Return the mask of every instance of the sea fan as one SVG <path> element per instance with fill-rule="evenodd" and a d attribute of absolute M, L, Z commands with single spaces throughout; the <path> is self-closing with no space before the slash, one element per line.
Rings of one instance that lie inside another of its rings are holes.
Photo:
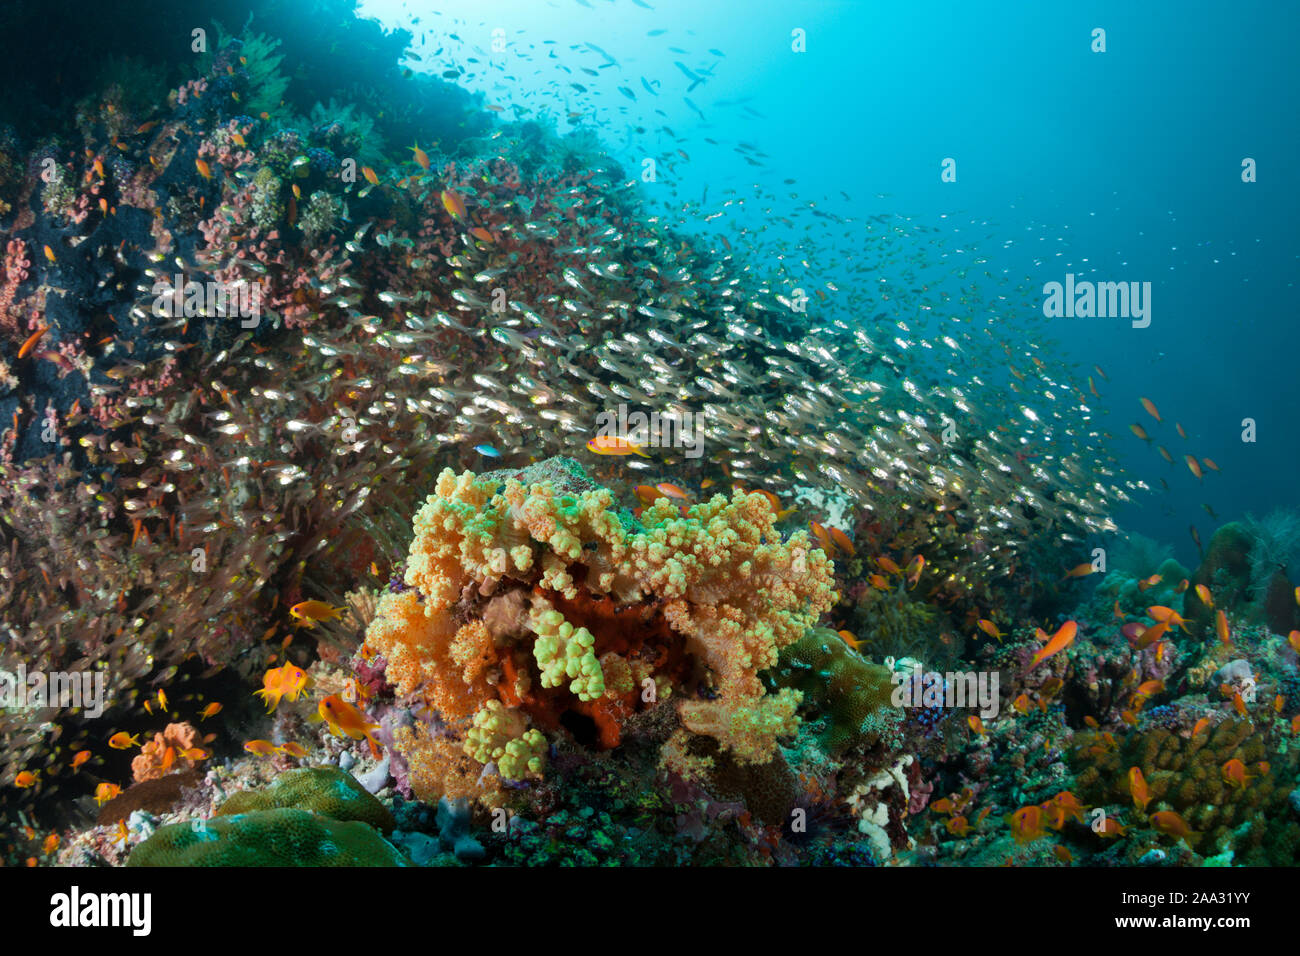
<path fill-rule="evenodd" d="M 1300 567 L 1300 509 L 1278 509 L 1271 512 L 1262 520 L 1248 514 L 1245 523 L 1255 541 L 1250 554 L 1251 569 L 1250 588 L 1252 596 L 1259 597 L 1265 593 L 1277 571 L 1281 570 L 1289 576 Z"/>

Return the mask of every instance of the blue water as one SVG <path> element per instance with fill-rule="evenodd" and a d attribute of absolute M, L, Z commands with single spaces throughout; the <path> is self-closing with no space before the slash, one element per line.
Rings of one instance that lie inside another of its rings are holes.
<path fill-rule="evenodd" d="M 462 85 L 507 110 L 551 111 L 562 131 L 573 128 L 564 115 L 576 111 L 634 177 L 647 156 L 660 157 L 657 181 L 639 186 L 681 227 L 759 247 L 758 272 L 774 270 L 782 253 L 790 276 L 848 287 L 828 317 L 872 323 L 881 277 L 894 281 L 909 263 L 880 264 L 861 222 L 880 213 L 897 214 L 936 232 L 912 235 L 917 271 L 932 268 L 936 254 L 988 260 L 967 274 L 981 315 L 992 308 L 1010 341 L 1053 339 L 1080 388 L 1092 374 L 1103 397 L 1093 404 L 1127 473 L 1156 489 L 1114 515 L 1119 525 L 1176 545 L 1184 562 L 1195 558 L 1188 525 L 1197 525 L 1204 540 L 1217 523 L 1294 504 L 1297 457 L 1297 233 L 1298 86 L 1291 65 L 1300 5 L 1259 2 L 1089 3 L 1086 10 L 1031 3 L 878 3 L 861 0 L 645 0 L 654 10 L 628 0 L 479 0 L 429 3 L 368 0 L 360 12 L 414 33 L 422 70 L 464 65 Z M 1069 273 L 1099 281 L 1151 282 L 1152 322 L 1143 330 L 1122 319 L 1044 319 L 1041 287 Z M 1182 461 L 1187 452 L 1214 459 L 1223 470 L 1197 481 Z M 1172 466 L 1128 431 L 1136 421 L 1175 457 Z M 1258 182 L 1242 183 L 1240 165 L 1247 156 L 1257 161 Z M 757 184 L 767 199 L 722 207 L 729 195 L 751 197 Z M 1158 425 L 1138 404 L 1151 397 L 1166 421 Z M 956 160 L 956 182 L 940 181 L 943 159 Z M 791 52 L 793 29 L 806 31 L 806 53 Z M 1092 52 L 1094 28 L 1106 30 L 1106 52 Z M 1257 423 L 1257 442 L 1241 441 L 1246 417 Z M 808 202 L 854 222 L 813 217 Z M 679 63 L 704 80 L 693 91 Z M 957 283 L 937 277 L 934 289 L 956 292 Z M 492 51 L 494 28 L 506 48 Z"/>

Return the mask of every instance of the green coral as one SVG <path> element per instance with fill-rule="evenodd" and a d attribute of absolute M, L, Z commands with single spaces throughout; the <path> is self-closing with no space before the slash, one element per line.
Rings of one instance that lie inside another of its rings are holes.
<path fill-rule="evenodd" d="M 601 666 L 593 650 L 595 638 L 584 626 L 576 629 L 557 610 L 549 609 L 533 616 L 533 627 L 538 635 L 533 650 L 541 675 L 541 685 L 546 688 L 561 686 L 566 677 L 572 679 L 568 688 L 584 702 L 598 699 L 606 692 Z"/>
<path fill-rule="evenodd" d="M 291 866 L 298 867 L 407 866 L 411 863 L 373 828 L 361 822 L 342 821 L 287 807 L 164 826 L 133 850 L 126 864 L 130 867 L 156 867 L 193 866 L 224 867 Z"/>
<path fill-rule="evenodd" d="M 536 729 L 525 729 L 523 717 L 517 712 L 506 708 L 500 701 L 491 700 L 473 716 L 472 726 L 466 736 L 465 753 L 480 763 L 495 762 L 500 775 L 506 780 L 521 780 L 527 777 L 538 777 L 544 772 L 547 743 L 544 736 Z"/>
<path fill-rule="evenodd" d="M 246 27 L 238 38 L 241 45 L 239 52 L 242 62 L 238 64 L 247 77 L 248 91 L 243 101 L 243 108 L 251 115 L 256 116 L 266 112 L 274 116 L 286 113 L 282 105 L 290 80 L 278 70 L 284 56 L 275 54 L 282 41 L 252 31 Z M 216 48 L 220 50 L 228 46 L 235 38 L 226 33 L 220 22 L 214 21 L 218 37 Z M 210 73 L 215 58 L 210 54 L 201 61 L 200 72 L 204 75 Z"/>
<path fill-rule="evenodd" d="M 783 649 L 777 666 L 768 677 L 774 687 L 799 689 L 818 718 L 826 718 L 821 740 L 829 753 L 839 754 L 857 745 L 870 747 L 882 740 L 893 740 L 904 715 L 892 702 L 894 686 L 891 669 L 868 661 L 851 651 L 838 635 L 826 628 L 815 628 L 798 641 Z"/>
<path fill-rule="evenodd" d="M 335 767 L 322 766 L 295 769 L 278 776 L 273 784 L 265 790 L 236 792 L 217 811 L 218 817 L 272 809 L 291 808 L 309 811 L 340 821 L 355 821 L 365 823 L 387 834 L 396 824 L 391 812 L 349 774 Z"/>

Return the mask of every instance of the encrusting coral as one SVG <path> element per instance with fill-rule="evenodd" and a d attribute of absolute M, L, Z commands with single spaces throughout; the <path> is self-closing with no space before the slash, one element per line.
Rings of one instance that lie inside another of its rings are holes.
<path fill-rule="evenodd" d="M 546 462 L 522 473 L 479 476 L 445 470 L 417 517 L 403 586 L 383 594 L 366 636 L 366 652 L 386 659 L 386 678 L 402 696 L 420 693 L 447 726 L 403 728 L 395 739 L 411 766 L 413 787 L 464 788 L 474 767 L 447 768 L 462 752 L 479 765 L 493 763 L 504 780 L 538 776 L 545 765 L 546 739 L 580 715 L 595 725 L 595 744 L 604 749 L 620 743 L 622 726 L 634 713 L 674 699 L 681 722 L 690 732 L 711 737 L 740 763 L 764 763 L 774 756 L 777 738 L 795 732 L 800 693 L 789 689 L 767 695 L 758 675 L 777 663 L 779 650 L 802 637 L 834 600 L 831 561 L 800 531 L 783 541 L 771 503 L 762 495 L 739 492 L 680 510 L 663 498 L 643 512 L 639 522 L 614 510 L 612 493 L 589 482 L 575 464 Z M 454 749 L 449 735 L 459 735 L 464 744 Z"/>

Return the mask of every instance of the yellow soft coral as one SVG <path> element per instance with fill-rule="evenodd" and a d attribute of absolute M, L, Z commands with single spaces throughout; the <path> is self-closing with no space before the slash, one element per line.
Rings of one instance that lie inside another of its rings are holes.
<path fill-rule="evenodd" d="M 648 677 L 663 689 L 642 704 L 652 705 L 672 693 L 691 698 L 694 684 L 676 687 L 637 659 L 621 657 L 599 641 L 601 620 L 565 619 L 592 600 L 652 608 L 703 667 L 715 696 L 709 701 L 682 700 L 681 715 L 688 729 L 714 737 L 743 761 L 761 762 L 773 756 L 777 738 L 797 727 L 797 694 L 766 696 L 758 673 L 777 664 L 779 649 L 799 639 L 835 601 L 831 562 L 802 531 L 783 541 L 771 503 L 761 494 L 738 492 L 695 505 L 684 515 L 664 499 L 641 513 L 642 531 L 628 526 L 614 513 L 610 491 L 590 485 L 579 473 L 575 491 L 560 494 L 551 482 L 487 481 L 445 470 L 417 516 L 405 581 L 419 592 L 383 596 L 367 635 L 368 644 L 388 657 L 390 678 L 404 694 L 423 686 L 445 719 L 499 720 L 497 696 L 514 708 L 529 692 L 562 710 L 566 689 L 586 705 L 607 696 L 607 670 L 624 695 Z M 529 756 L 509 753 L 505 742 L 488 746 L 486 726 L 475 726 L 471 755 L 532 763 L 531 743 L 521 747 Z M 485 598 L 479 620 L 450 619 Z M 604 721 L 619 712 L 608 708 L 594 712 Z M 616 706 L 635 709 L 636 700 Z"/>
<path fill-rule="evenodd" d="M 516 711 L 508 709 L 499 701 L 490 701 L 473 717 L 473 724 L 467 735 L 464 749 L 466 754 L 482 764 L 495 762 L 502 778 L 509 780 L 521 780 L 527 777 L 540 777 L 544 769 L 547 746 L 545 739 L 537 729 L 527 729 L 524 717 Z"/>

